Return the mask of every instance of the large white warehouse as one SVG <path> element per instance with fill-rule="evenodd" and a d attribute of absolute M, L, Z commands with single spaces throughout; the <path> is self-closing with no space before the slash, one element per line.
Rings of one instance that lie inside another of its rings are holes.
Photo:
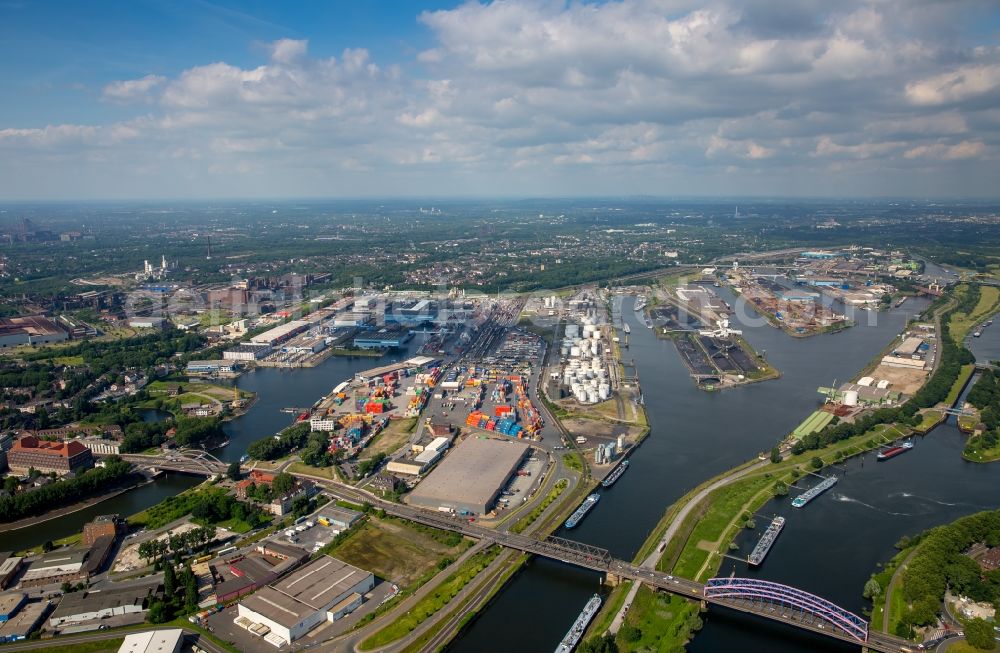
<path fill-rule="evenodd" d="M 241 600 L 238 606 L 238 616 L 268 627 L 271 633 L 289 643 L 307 634 L 310 630 L 324 621 L 334 621 L 351 612 L 363 602 L 363 595 L 374 587 L 374 575 L 329 556 L 323 556 L 276 582 Z"/>

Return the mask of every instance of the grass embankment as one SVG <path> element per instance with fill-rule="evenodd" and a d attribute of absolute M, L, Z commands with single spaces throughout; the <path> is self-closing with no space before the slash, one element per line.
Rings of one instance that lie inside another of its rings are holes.
<path fill-rule="evenodd" d="M 401 587 L 410 586 L 427 573 L 444 567 L 473 543 L 457 534 L 440 530 L 391 517 L 370 517 L 367 521 L 330 543 L 323 551 L 357 567 L 371 571 L 381 578 L 390 579 Z"/>
<path fill-rule="evenodd" d="M 162 502 L 129 517 L 128 521 L 132 526 L 151 530 L 159 528 L 190 513 L 196 502 L 198 494 L 209 490 L 203 484 L 184 491 L 177 495 L 165 498 Z"/>
<path fill-rule="evenodd" d="M 962 366 L 958 377 L 952 386 L 944 402 L 948 406 L 953 406 L 958 399 L 963 389 L 975 371 L 975 364 L 971 363 Z"/>
<path fill-rule="evenodd" d="M 301 462 L 295 462 L 288 465 L 285 471 L 292 474 L 299 474 L 324 478 L 331 480 L 339 480 L 335 472 L 333 467 L 314 467 Z"/>
<path fill-rule="evenodd" d="M 470 609 L 466 609 L 473 599 L 472 595 L 453 605 L 449 605 L 452 609 L 444 616 L 440 618 L 421 635 L 404 648 L 400 653 L 419 653 L 424 650 L 428 642 L 434 637 L 461 611 L 463 615 L 456 627 L 455 632 L 461 632 L 478 614 L 481 609 L 490 603 L 492 598 L 521 567 L 528 560 L 528 556 L 523 554 L 517 556 L 514 551 L 508 550 L 502 552 L 498 559 L 502 562 L 506 562 L 510 558 L 516 556 L 515 560 L 503 567 L 503 571 L 496 575 L 489 575 L 480 580 L 474 593 L 486 584 L 490 584 L 492 589 Z"/>
<path fill-rule="evenodd" d="M 875 595 L 871 597 L 873 605 L 870 621 L 870 631 L 882 632 L 885 623 L 884 604 L 885 593 L 890 591 L 893 576 L 904 560 L 908 557 L 915 547 L 911 546 L 900 551 L 876 574 L 872 577 L 878 584 L 880 591 Z M 892 588 L 892 601 L 890 605 L 889 628 L 888 632 L 893 632 L 892 627 L 897 623 L 902 614 L 904 605 L 898 582 Z"/>
<path fill-rule="evenodd" d="M 637 592 L 633 603 L 616 638 L 617 649 L 623 653 L 631 652 L 660 651 L 670 652 L 682 651 L 691 634 L 701 628 L 702 624 L 699 614 L 699 605 L 675 595 L 653 591 L 643 584 Z"/>
<path fill-rule="evenodd" d="M 113 639 L 108 639 L 83 642 L 67 645 L 54 645 L 49 647 L 37 648 L 31 649 L 32 653 L 113 653 L 117 652 L 124 641 L 124 638 L 115 638 Z"/>
<path fill-rule="evenodd" d="M 518 521 L 511 529 L 514 533 L 521 533 L 539 518 L 548 506 L 552 504 L 560 495 L 568 485 L 568 479 L 560 479 L 553 487 L 543 501 L 536 506 L 530 513 Z"/>
<path fill-rule="evenodd" d="M 946 653 L 984 653 L 984 650 L 975 647 L 963 640 L 957 641 L 950 645 L 946 649 Z M 991 650 L 996 651 L 997 647 L 996 646 Z"/>
<path fill-rule="evenodd" d="M 1000 459 L 1000 443 L 992 447 L 985 447 L 981 444 L 984 442 L 984 435 L 971 437 L 967 442 L 966 448 L 962 453 L 963 458 L 971 462 L 984 463 L 994 462 Z"/>
<path fill-rule="evenodd" d="M 918 433 L 922 434 L 926 433 L 943 420 L 945 416 L 943 412 L 931 409 L 921 413 L 921 423 L 913 428 Z"/>
<path fill-rule="evenodd" d="M 950 332 L 955 342 L 960 343 L 973 328 L 996 313 L 1000 310 L 1000 288 L 989 286 L 980 286 L 980 295 L 976 306 L 968 313 L 956 313 L 952 315 L 949 321 Z"/>
<path fill-rule="evenodd" d="M 452 574 L 445 579 L 440 585 L 417 602 L 412 608 L 385 627 L 366 639 L 361 644 L 361 649 L 368 650 L 381 647 L 404 637 L 447 605 L 470 582 L 494 560 L 501 552 L 500 547 L 492 546 L 473 555 L 467 560 Z"/>

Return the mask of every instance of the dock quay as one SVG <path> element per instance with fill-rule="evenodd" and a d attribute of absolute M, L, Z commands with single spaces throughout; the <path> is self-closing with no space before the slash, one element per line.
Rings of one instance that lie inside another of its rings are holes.
<path fill-rule="evenodd" d="M 792 500 L 793 507 L 799 508 L 803 507 L 809 502 L 821 494 L 835 485 L 838 481 L 838 477 L 831 476 L 826 478 L 818 484 Z"/>
<path fill-rule="evenodd" d="M 761 564 L 768 553 L 785 525 L 785 519 L 780 516 L 776 516 L 772 521 L 748 557 L 747 562 L 752 566 L 758 566 Z"/>

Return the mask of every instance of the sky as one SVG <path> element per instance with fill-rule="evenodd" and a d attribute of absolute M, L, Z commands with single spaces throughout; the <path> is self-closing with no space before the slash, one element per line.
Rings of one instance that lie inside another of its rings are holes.
<path fill-rule="evenodd" d="M 1000 197 L 1000 3 L 993 0 L 633 0 L 614 1 L 500 0 L 488 2 L 109 0 L 103 2 L 0 0 L 0 200 L 427 197 L 715 196 L 906 197 Z"/>

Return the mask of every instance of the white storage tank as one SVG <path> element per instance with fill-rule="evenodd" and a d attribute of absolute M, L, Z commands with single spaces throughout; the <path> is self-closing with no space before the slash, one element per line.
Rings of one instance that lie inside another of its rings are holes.
<path fill-rule="evenodd" d="M 843 403 L 847 406 L 858 406 L 858 392 L 854 390 L 849 390 L 844 393 Z"/>
<path fill-rule="evenodd" d="M 610 396 L 610 386 L 607 384 L 600 384 L 598 387 L 598 393 L 601 400 L 607 400 Z"/>
<path fill-rule="evenodd" d="M 577 358 L 580 356 L 580 347 L 574 345 L 571 349 L 570 354 L 572 357 Z"/>
<path fill-rule="evenodd" d="M 618 450 L 623 451 L 625 448 L 625 437 L 622 433 L 622 435 L 619 435 L 617 440 Z"/>

